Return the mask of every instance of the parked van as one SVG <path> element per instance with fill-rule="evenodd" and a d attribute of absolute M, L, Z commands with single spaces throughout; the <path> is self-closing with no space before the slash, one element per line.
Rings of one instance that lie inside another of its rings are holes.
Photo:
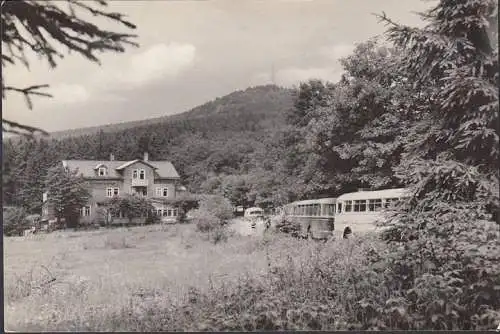
<path fill-rule="evenodd" d="M 264 210 L 258 207 L 252 207 L 247 209 L 246 209 L 244 213 L 244 217 L 247 218 L 251 219 L 252 218 L 262 218 L 264 215 Z"/>

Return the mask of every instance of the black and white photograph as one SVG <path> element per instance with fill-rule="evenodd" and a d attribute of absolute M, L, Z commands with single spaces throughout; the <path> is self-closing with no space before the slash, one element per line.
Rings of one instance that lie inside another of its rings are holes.
<path fill-rule="evenodd" d="M 5 332 L 64 332 L 395 331 L 454 330 L 500 331 L 500 242 L 498 0 L 1 0 L 2 130 L 3 327 Z"/>

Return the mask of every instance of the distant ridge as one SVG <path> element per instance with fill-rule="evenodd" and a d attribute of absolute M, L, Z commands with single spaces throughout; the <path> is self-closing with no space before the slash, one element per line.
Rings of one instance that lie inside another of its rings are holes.
<path fill-rule="evenodd" d="M 129 121 L 104 125 L 71 129 L 53 132 L 49 133 L 49 138 L 58 139 L 88 135 L 97 133 L 102 130 L 104 132 L 114 132 L 147 125 L 172 122 L 182 120 L 202 118 L 211 116 L 222 113 L 228 113 L 240 111 L 246 106 L 250 109 L 260 108 L 259 104 L 269 112 L 276 112 L 273 109 L 291 106 L 292 98 L 292 89 L 284 88 L 273 85 L 258 86 L 250 87 L 244 90 L 239 90 L 213 100 L 187 111 L 176 114 L 134 121 Z"/>

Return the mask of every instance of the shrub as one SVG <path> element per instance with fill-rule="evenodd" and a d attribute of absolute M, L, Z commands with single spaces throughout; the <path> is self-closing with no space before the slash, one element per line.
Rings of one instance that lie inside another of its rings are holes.
<path fill-rule="evenodd" d="M 227 241 L 229 234 L 229 232 L 226 226 L 229 220 L 233 216 L 232 207 L 228 200 L 219 196 L 206 196 L 200 201 L 199 208 L 193 211 L 192 215 L 198 231 L 208 234 L 208 237 L 214 244 L 222 241 Z"/>
<path fill-rule="evenodd" d="M 27 213 L 25 209 L 21 207 L 16 207 L 7 209 L 3 213 L 3 229 L 4 235 L 9 236 L 15 236 L 22 235 L 24 230 L 30 228 L 30 222 L 26 219 Z"/>
<path fill-rule="evenodd" d="M 285 219 L 283 219 L 276 224 L 276 229 L 281 232 L 283 233 L 290 234 L 293 236 L 298 236 L 298 235 L 301 230 L 301 226 L 299 223 L 295 222 Z"/>
<path fill-rule="evenodd" d="M 215 215 L 208 211 L 204 209 L 198 209 L 193 212 L 193 219 L 196 224 L 197 230 L 201 232 L 211 232 L 217 228 L 222 226 L 222 222 Z"/>
<path fill-rule="evenodd" d="M 159 224 L 161 222 L 161 218 L 155 213 L 149 213 L 145 221 L 145 224 L 149 225 L 150 224 Z"/>

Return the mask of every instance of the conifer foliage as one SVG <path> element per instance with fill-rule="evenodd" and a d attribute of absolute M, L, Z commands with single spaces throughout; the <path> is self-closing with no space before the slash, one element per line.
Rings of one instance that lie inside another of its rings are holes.
<path fill-rule="evenodd" d="M 107 6 L 107 2 L 103 0 L 84 1 L 74 0 L 59 1 L 11 0 L 1 2 L 2 56 L 1 54 L 2 69 L 21 64 L 29 69 L 29 64 L 26 52 L 33 52 L 41 58 L 47 61 L 52 68 L 57 67 L 57 59 L 63 58 L 63 54 L 58 50 L 62 46 L 66 47 L 69 52 L 74 52 L 81 55 L 90 61 L 100 63 L 96 53 L 109 51 L 116 52 L 124 52 L 127 45 L 137 45 L 133 40 L 135 35 L 103 29 L 91 22 L 81 18 L 90 15 L 95 18 L 103 18 L 119 24 L 129 29 L 135 29 L 134 25 L 124 19 L 124 15 L 113 12 L 108 12 L 103 9 Z M 28 87 L 16 87 L 8 85 L 2 73 L 2 99 L 6 99 L 6 93 L 13 92 L 21 93 L 25 96 L 27 104 L 31 110 L 33 106 L 31 98 L 35 96 L 50 97 L 53 95 L 43 90 L 49 85 L 41 84 L 35 84 Z M 25 134 L 43 130 L 4 119 L 2 119 L 2 131 Z"/>
<path fill-rule="evenodd" d="M 412 195 L 390 226 L 399 232 L 387 234 L 393 251 L 387 254 L 394 281 L 401 285 L 403 297 L 411 307 L 407 310 L 413 319 L 412 327 L 430 329 L 489 329 L 497 327 L 496 320 L 500 318 L 500 235 L 497 214 L 499 201 L 498 186 L 498 135 L 496 131 L 498 120 L 498 51 L 493 42 L 497 19 L 497 3 L 490 0 L 442 0 L 424 15 L 429 25 L 421 29 L 399 26 L 383 15 L 381 19 L 389 24 L 388 38 L 406 54 L 399 65 L 409 75 L 416 89 L 425 89 L 431 93 L 422 105 L 423 117 L 411 127 L 413 136 L 406 146 L 401 164 L 395 168 L 395 173 L 411 190 Z M 431 303 L 430 295 L 437 300 Z"/>
<path fill-rule="evenodd" d="M 69 170 L 61 165 L 58 165 L 49 169 L 45 178 L 46 186 L 46 190 L 48 194 L 48 201 L 54 208 L 56 217 L 60 222 L 62 218 L 64 218 L 68 227 L 75 227 L 78 221 L 79 211 L 82 207 L 87 204 L 90 197 L 90 193 L 87 182 L 82 177 L 78 175 L 78 170 Z"/>

